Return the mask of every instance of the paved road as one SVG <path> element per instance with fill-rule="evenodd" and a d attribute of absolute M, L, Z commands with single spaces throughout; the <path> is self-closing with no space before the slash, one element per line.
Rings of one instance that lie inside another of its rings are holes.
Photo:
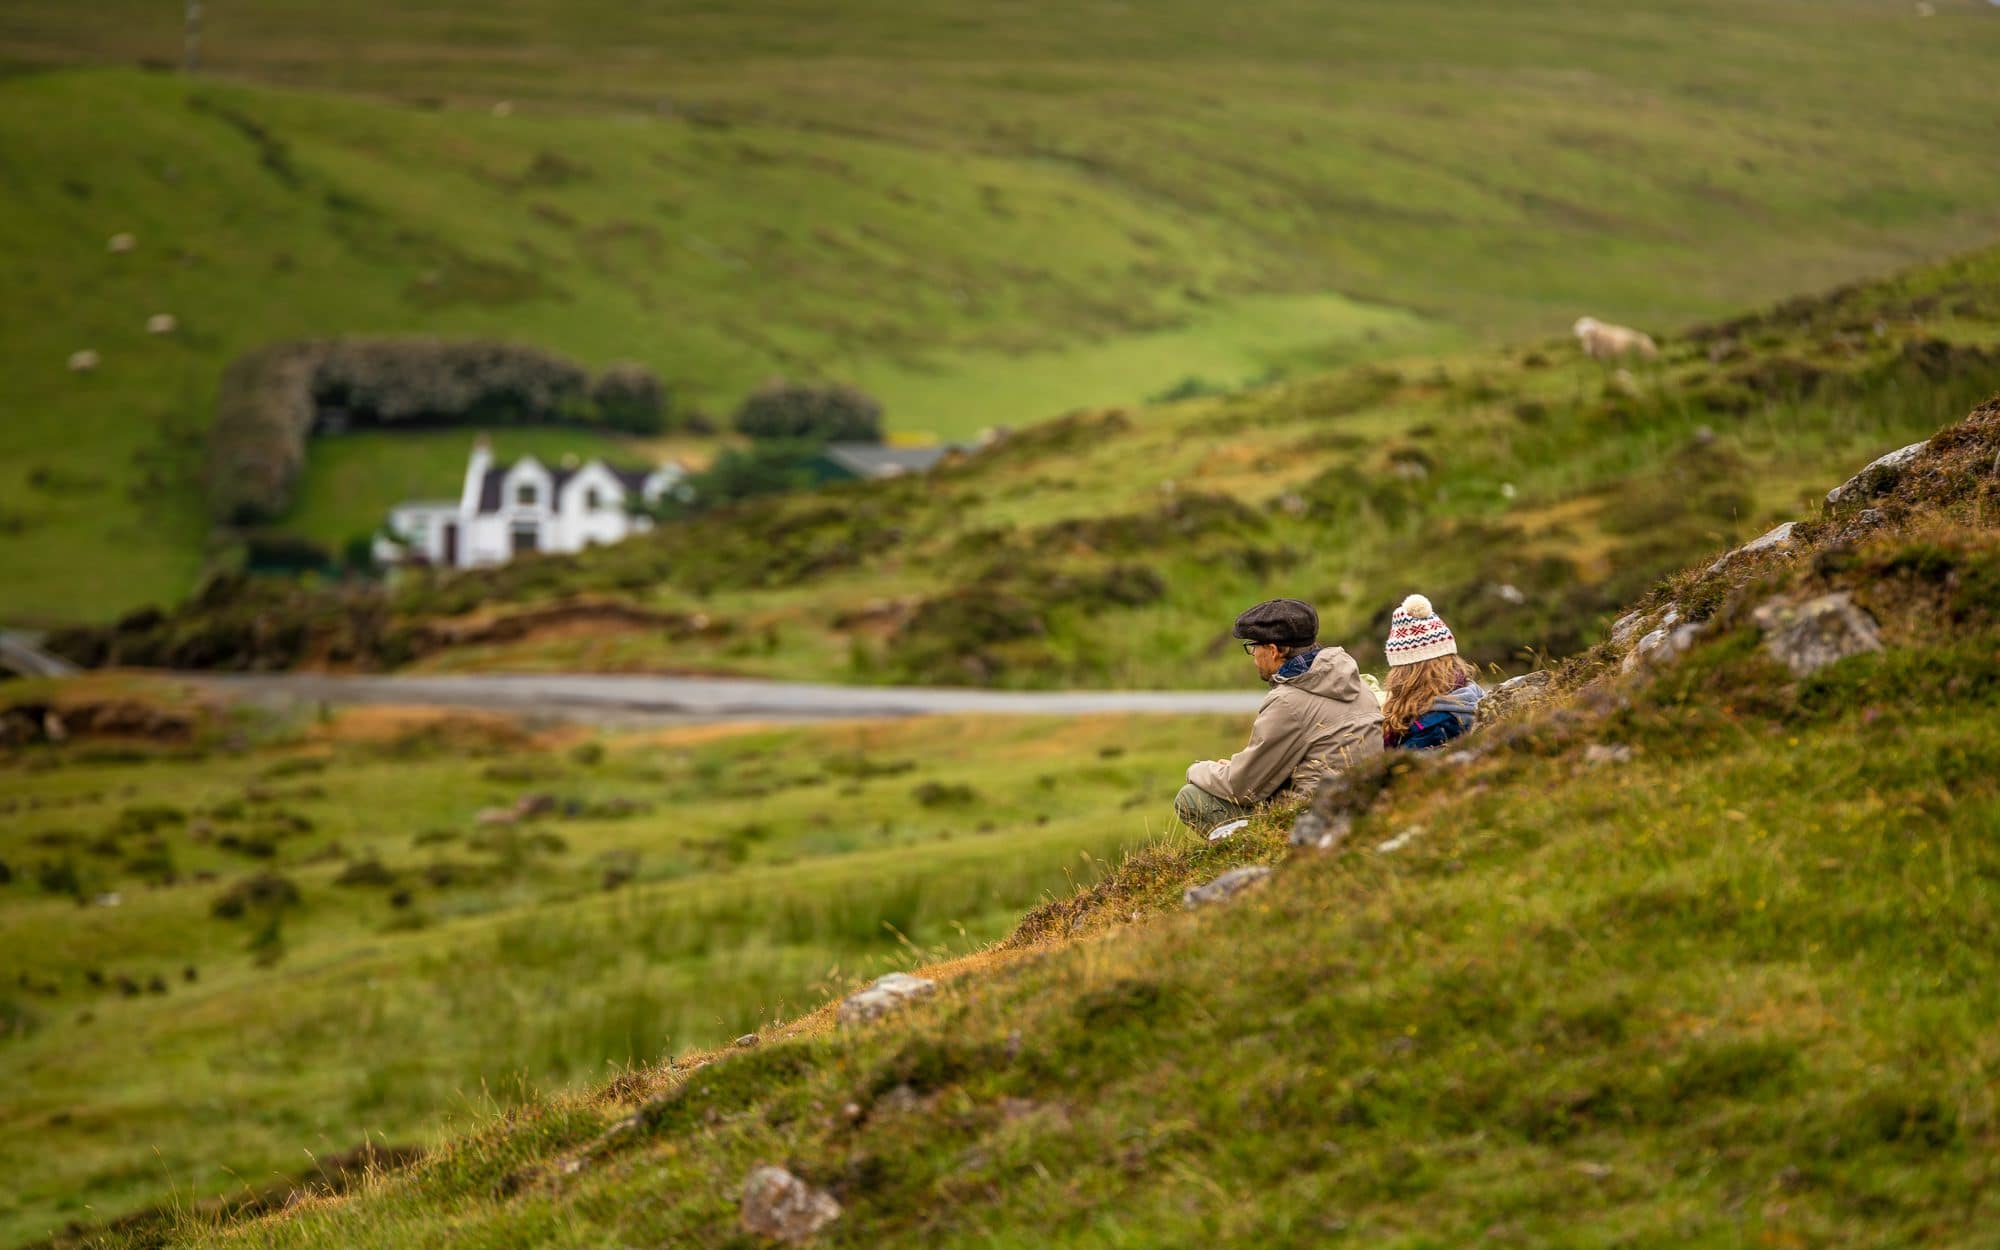
<path fill-rule="evenodd" d="M 1252 713 L 1264 693 L 1256 688 L 1238 692 L 1110 691 L 1022 692 L 956 688 L 858 687 L 736 679 L 592 674 L 517 674 L 362 676 L 287 673 L 251 675 L 183 674 L 184 679 L 233 696 L 264 703 L 391 704 L 497 710 L 606 723 L 681 722 L 743 720 L 816 720 L 949 714 L 1074 715 L 1098 713 Z"/>
<path fill-rule="evenodd" d="M 65 676 L 77 672 L 76 666 L 41 649 L 41 635 L 32 632 L 0 629 L 0 668 L 22 676 L 39 677 L 45 676 L 54 677 Z"/>

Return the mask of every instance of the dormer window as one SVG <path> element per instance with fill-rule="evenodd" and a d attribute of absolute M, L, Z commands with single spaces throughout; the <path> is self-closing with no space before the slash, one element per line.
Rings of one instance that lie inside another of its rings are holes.
<path fill-rule="evenodd" d="M 588 487 L 584 493 L 584 508 L 589 511 L 598 510 L 602 505 L 600 491 L 595 487 Z"/>
<path fill-rule="evenodd" d="M 517 506 L 526 507 L 534 507 L 537 503 L 537 487 L 531 483 L 524 483 L 517 486 L 515 494 Z"/>

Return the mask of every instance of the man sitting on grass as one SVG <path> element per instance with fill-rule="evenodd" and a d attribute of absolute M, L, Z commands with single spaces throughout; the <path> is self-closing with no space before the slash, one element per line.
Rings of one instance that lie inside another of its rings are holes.
<path fill-rule="evenodd" d="M 1175 799 L 1175 813 L 1188 828 L 1203 834 L 1223 823 L 1249 815 L 1256 806 L 1279 798 L 1308 798 L 1324 776 L 1383 751 L 1381 705 L 1344 648 L 1318 646 L 1319 621 L 1315 609 L 1300 600 L 1280 599 L 1261 603 L 1240 614 L 1232 631 L 1272 689 L 1261 704 L 1245 748 L 1229 759 L 1196 762 L 1187 769 L 1187 784 Z"/>

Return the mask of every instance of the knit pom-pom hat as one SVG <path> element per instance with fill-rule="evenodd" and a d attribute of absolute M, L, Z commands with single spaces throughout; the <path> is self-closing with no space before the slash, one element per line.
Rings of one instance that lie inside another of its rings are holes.
<path fill-rule="evenodd" d="M 1395 667 L 1458 653 L 1455 638 L 1443 619 L 1436 614 L 1430 600 L 1421 594 L 1411 594 L 1394 612 L 1390 635 L 1385 648 L 1389 666 Z"/>

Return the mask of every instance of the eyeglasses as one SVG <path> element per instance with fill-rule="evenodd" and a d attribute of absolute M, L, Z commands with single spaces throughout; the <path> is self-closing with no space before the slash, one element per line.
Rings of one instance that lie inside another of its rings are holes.
<path fill-rule="evenodd" d="M 1256 649 L 1267 644 L 1249 641 L 1242 641 L 1240 644 L 1244 654 L 1248 656 L 1254 656 Z"/>

